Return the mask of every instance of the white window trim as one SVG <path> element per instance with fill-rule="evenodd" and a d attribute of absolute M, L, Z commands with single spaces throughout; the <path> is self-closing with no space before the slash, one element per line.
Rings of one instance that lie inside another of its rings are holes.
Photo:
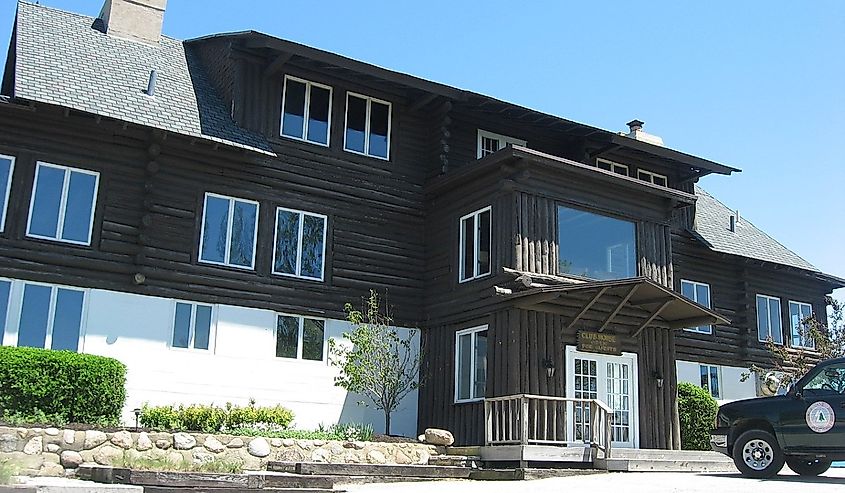
<path fill-rule="evenodd" d="M 199 263 L 222 266 L 246 270 L 254 270 L 257 245 L 258 226 L 260 215 L 260 204 L 256 201 L 229 196 L 210 192 L 206 192 L 203 199 L 203 210 L 202 219 L 200 230 L 200 240 L 199 249 L 197 257 Z M 204 230 L 206 222 L 207 204 L 208 197 L 214 197 L 229 200 L 229 208 L 227 222 L 227 242 L 223 262 L 202 259 L 202 255 L 204 243 Z M 248 267 L 229 263 L 230 259 L 230 247 L 235 201 L 253 204 L 256 206 L 256 217 L 254 225 L 252 254 L 251 263 Z"/>
<path fill-rule="evenodd" d="M 8 206 L 11 195 L 12 180 L 16 162 L 16 158 L 12 156 L 0 154 L 0 159 L 6 159 L 10 161 L 10 165 L 9 174 L 6 185 L 6 193 L 4 198 L 3 196 L 0 212 L 0 232 L 5 232 L 5 226 L 8 210 Z"/>
<path fill-rule="evenodd" d="M 170 337 L 167 345 L 172 351 L 194 352 L 202 354 L 216 354 L 216 337 L 218 318 L 218 310 L 216 305 L 198 302 L 179 300 L 173 300 L 171 308 L 171 326 Z M 175 335 L 176 325 L 176 311 L 179 303 L 191 305 L 191 315 L 189 323 L 189 333 L 188 348 L 183 348 L 173 346 L 173 340 Z M 199 306 L 211 307 L 211 317 L 209 331 L 209 345 L 208 349 L 194 348 L 196 326 L 195 328 L 197 308 Z"/>
<path fill-rule="evenodd" d="M 769 322 L 769 337 L 775 345 L 783 345 L 783 321 L 782 304 L 780 298 L 772 296 L 757 293 L 755 300 L 755 310 L 757 305 L 757 298 L 763 298 L 767 300 L 767 304 L 766 316 Z M 774 328 L 771 321 L 769 305 L 768 304 L 772 300 L 777 300 L 779 307 L 780 319 L 780 325 L 779 330 L 781 334 L 781 342 L 776 342 L 772 336 L 774 332 Z M 758 309 L 757 312 L 757 325 L 758 341 L 763 343 L 767 342 L 767 339 L 760 339 L 759 326 L 760 314 Z"/>
<path fill-rule="evenodd" d="M 722 383 L 722 375 L 721 366 L 709 364 L 699 363 L 699 379 L 700 381 L 701 371 L 702 368 L 707 368 L 707 378 L 708 388 L 704 389 L 715 399 L 721 399 L 723 394 Z M 719 390 L 718 395 L 712 395 L 712 385 L 710 369 L 712 368 L 716 368 L 716 378 L 718 389 Z"/>
<path fill-rule="evenodd" d="M 596 166 L 600 169 L 599 163 L 604 163 L 609 165 L 611 169 L 609 170 L 604 170 L 612 173 L 621 175 L 626 176 L 630 176 L 630 169 L 628 165 L 622 164 L 602 158 L 596 158 Z M 625 173 L 620 173 L 616 172 L 616 168 L 620 168 L 624 169 Z"/>
<path fill-rule="evenodd" d="M 454 403 L 461 403 L 476 402 L 484 400 L 485 396 L 473 397 L 465 399 L 460 399 L 458 394 L 459 392 L 460 370 L 460 350 L 459 341 L 461 336 L 471 334 L 470 377 L 470 393 L 474 392 L 476 376 L 474 371 L 476 366 L 476 355 L 475 346 L 476 334 L 481 332 L 488 331 L 488 325 L 486 324 L 457 331 L 455 335 L 455 350 L 454 354 L 455 358 L 454 393 Z"/>
<path fill-rule="evenodd" d="M 637 169 L 637 179 L 649 182 L 653 184 L 657 185 L 654 181 L 655 177 L 660 177 L 665 181 L 665 185 L 658 185 L 659 186 L 664 186 L 668 187 L 668 177 L 665 175 L 646 170 L 642 169 Z M 644 174 L 649 177 L 647 180 L 640 178 L 640 174 Z"/>
<path fill-rule="evenodd" d="M 286 361 L 295 361 L 310 364 L 314 364 L 327 363 L 328 338 L 327 335 L 327 319 L 281 312 L 276 312 L 275 323 L 273 331 L 273 356 L 275 360 Z M 278 335 L 278 317 L 287 317 L 296 318 L 298 322 L 297 353 L 295 358 L 275 356 L 275 353 Z M 307 319 L 323 322 L 323 333 L 322 356 L 321 360 L 317 360 L 303 359 L 302 355 L 304 343 L 304 320 Z"/>
<path fill-rule="evenodd" d="M 499 141 L 499 150 L 505 147 L 509 144 L 523 147 L 527 146 L 527 142 L 524 140 L 511 137 L 495 133 L 481 129 L 478 129 L 477 136 L 477 159 L 481 159 L 483 150 L 482 146 L 483 138 L 495 139 Z"/>
<path fill-rule="evenodd" d="M 376 98 L 358 93 L 347 91 L 346 96 L 346 104 L 344 122 L 344 142 L 343 147 L 344 151 L 359 155 L 365 156 L 386 161 L 390 161 L 392 138 L 391 140 L 392 126 L 392 103 Z M 351 96 L 366 100 L 365 127 L 364 152 L 361 152 L 347 148 L 348 112 L 350 95 Z M 369 154 L 370 138 L 370 120 L 371 108 L 373 101 L 388 106 L 387 150 L 387 155 L 385 157 Z"/>
<path fill-rule="evenodd" d="M 83 298 L 77 347 L 77 353 L 83 353 L 86 331 L 90 293 L 90 289 L 73 286 L 62 285 L 31 281 L 17 280 L 6 278 L 0 278 L 0 280 L 11 282 L 6 321 L 6 329 L 3 340 L 3 346 L 18 346 L 20 325 L 24 299 L 25 285 L 33 285 L 51 288 L 50 303 L 48 310 L 48 325 L 44 345 L 44 349 L 51 349 L 55 317 L 58 288 L 72 291 L 83 292 Z"/>
<path fill-rule="evenodd" d="M 93 232 L 93 227 L 98 196 L 99 182 L 100 173 L 95 171 L 38 161 L 35 167 L 34 179 L 33 183 L 28 217 L 26 229 L 26 236 L 30 238 L 42 239 L 66 243 L 86 246 L 90 246 Z M 56 231 L 56 237 L 41 235 L 30 233 L 30 229 L 33 215 L 36 192 L 38 183 L 38 172 L 41 166 L 63 170 L 64 174 L 64 179 L 61 198 L 60 201 L 58 219 Z M 77 172 L 94 176 L 95 180 L 93 195 L 93 201 L 91 207 L 91 216 L 89 220 L 88 236 L 87 241 L 83 242 L 74 240 L 70 240 L 61 238 L 63 231 L 71 172 Z"/>
<path fill-rule="evenodd" d="M 811 303 L 804 302 L 792 300 L 788 300 L 788 305 L 790 317 L 790 347 L 814 350 L 815 348 L 815 341 L 807 334 L 804 335 L 811 344 L 807 345 L 794 345 L 793 342 L 796 336 L 795 330 L 796 328 L 792 326 L 791 307 L 792 303 L 793 304 L 799 305 L 799 313 L 801 310 L 801 305 L 809 307 L 811 315 L 812 315 L 814 311 Z M 799 325 L 801 322 L 799 319 Z"/>
<path fill-rule="evenodd" d="M 708 303 L 707 308 L 712 309 L 712 292 L 710 284 L 686 279 L 681 279 L 680 282 L 682 297 L 683 295 L 683 284 L 686 283 L 693 285 L 693 292 L 697 298 L 697 286 L 706 286 L 708 294 Z M 689 332 L 703 334 L 713 334 L 713 325 L 708 323 L 706 330 L 701 330 L 701 326 L 686 328 L 682 330 Z M 700 304 L 702 303 L 696 299 L 692 299 L 690 300 Z"/>
<path fill-rule="evenodd" d="M 459 239 L 459 256 L 458 263 L 459 283 L 467 282 L 487 276 L 492 273 L 492 231 L 493 225 L 492 206 L 488 206 L 465 215 L 459 219 L 460 238 Z M 480 249 L 480 237 L 478 230 L 480 215 L 485 212 L 490 212 L 490 229 L 488 251 L 491 257 L 488 261 L 488 271 L 481 273 L 479 267 L 478 256 Z M 473 244 L 475 261 L 473 265 L 473 271 L 471 276 L 464 278 L 465 258 L 465 250 L 464 246 L 466 241 L 465 232 L 463 225 L 464 220 L 471 218 L 473 221 Z"/>
<path fill-rule="evenodd" d="M 324 281 L 325 274 L 326 252 L 326 243 L 328 224 L 328 218 L 326 215 L 299 210 L 282 207 L 277 207 L 275 213 L 273 247 L 273 254 L 271 272 L 275 275 L 317 281 Z M 275 270 L 275 260 L 278 244 L 278 215 L 279 211 L 285 211 L 299 214 L 299 226 L 297 242 L 296 274 L 287 273 L 279 272 Z M 322 263 L 319 277 L 314 277 L 306 276 L 301 274 L 302 247 L 304 228 L 304 217 L 306 215 L 323 219 L 322 258 Z"/>
<path fill-rule="evenodd" d="M 330 86 L 288 75 L 286 75 L 284 80 L 282 104 L 281 109 L 279 134 L 281 137 L 325 147 L 330 147 L 333 93 L 333 88 Z M 305 84 L 306 88 L 305 92 L 303 132 L 303 137 L 299 138 L 294 136 L 286 135 L 282 133 L 284 118 L 285 104 L 287 92 L 287 85 L 288 79 Z M 308 133 L 310 111 L 311 89 L 314 86 L 325 89 L 329 91 L 329 100 L 326 142 L 325 144 L 307 139 Z"/>

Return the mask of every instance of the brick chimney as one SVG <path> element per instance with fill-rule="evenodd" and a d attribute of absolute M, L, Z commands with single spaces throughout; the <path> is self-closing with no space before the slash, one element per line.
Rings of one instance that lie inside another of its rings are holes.
<path fill-rule="evenodd" d="M 167 0 L 105 0 L 99 17 L 102 21 L 107 34 L 116 37 L 151 44 L 156 44 L 160 41 L 163 19 Z"/>

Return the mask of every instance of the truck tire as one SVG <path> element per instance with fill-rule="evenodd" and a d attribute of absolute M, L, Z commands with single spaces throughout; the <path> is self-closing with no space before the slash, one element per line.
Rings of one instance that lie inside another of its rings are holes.
<path fill-rule="evenodd" d="M 732 453 L 732 457 L 736 466 L 744 476 L 756 478 L 768 478 L 777 475 L 784 465 L 785 458 L 776 438 L 766 431 L 754 429 L 742 433 L 735 442 Z"/>
<path fill-rule="evenodd" d="M 802 476 L 817 476 L 824 473 L 830 468 L 832 461 L 828 459 L 820 459 L 797 456 L 788 456 L 786 459 L 786 463 L 793 472 Z"/>

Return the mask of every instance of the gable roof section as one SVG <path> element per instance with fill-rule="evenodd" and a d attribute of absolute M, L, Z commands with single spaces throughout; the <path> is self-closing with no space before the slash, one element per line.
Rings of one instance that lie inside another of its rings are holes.
<path fill-rule="evenodd" d="M 163 36 L 157 46 L 111 37 L 97 29 L 94 18 L 19 1 L 16 21 L 14 47 L 15 66 L 13 98 L 61 106 L 88 113 L 268 154 L 273 154 L 268 142 L 260 135 L 242 128 L 234 122 L 198 61 L 181 41 Z M 152 68 L 158 72 L 154 97 L 147 96 L 145 92 Z"/>

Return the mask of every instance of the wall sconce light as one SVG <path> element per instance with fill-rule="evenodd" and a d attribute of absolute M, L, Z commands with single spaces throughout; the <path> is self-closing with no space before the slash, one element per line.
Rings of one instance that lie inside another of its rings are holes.
<path fill-rule="evenodd" d="M 663 377 L 659 371 L 654 371 L 651 375 L 655 378 L 657 385 L 659 389 L 663 387 L 664 380 Z"/>
<path fill-rule="evenodd" d="M 554 361 L 550 358 L 545 358 L 543 361 L 543 365 L 546 370 L 548 378 L 552 378 L 554 376 L 555 372 L 555 366 Z"/>
<path fill-rule="evenodd" d="M 136 432 L 139 428 L 139 417 L 141 413 L 141 409 L 140 408 L 136 408 L 132 410 L 135 416 L 135 426 Z"/>

